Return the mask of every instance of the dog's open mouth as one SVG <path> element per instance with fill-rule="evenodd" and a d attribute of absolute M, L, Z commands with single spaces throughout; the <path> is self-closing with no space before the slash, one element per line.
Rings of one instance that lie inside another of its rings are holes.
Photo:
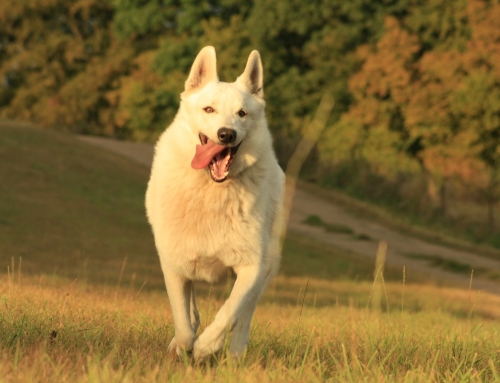
<path fill-rule="evenodd" d="M 208 167 L 212 179 L 216 182 L 222 182 L 226 180 L 229 172 L 229 169 L 236 153 L 241 143 L 233 147 L 223 146 L 225 145 L 219 145 L 208 139 L 208 137 L 200 133 L 199 136 L 201 144 L 196 146 L 196 153 L 192 161 L 191 166 L 195 169 L 202 169 Z"/>

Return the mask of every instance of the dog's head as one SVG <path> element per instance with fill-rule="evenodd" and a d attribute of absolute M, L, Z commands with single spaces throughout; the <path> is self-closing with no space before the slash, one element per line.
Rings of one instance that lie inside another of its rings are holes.
<path fill-rule="evenodd" d="M 229 174 L 231 165 L 236 158 L 238 149 L 252 133 L 253 128 L 259 125 L 265 125 L 263 91 L 263 71 L 260 56 L 257 51 L 252 51 L 249 57 L 243 74 L 233 83 L 219 82 L 217 74 L 215 49 L 211 47 L 204 47 L 200 52 L 194 62 L 189 76 L 185 84 L 185 91 L 181 94 L 182 104 L 182 111 L 192 133 L 198 137 L 200 144 L 193 148 L 194 155 L 191 165 L 194 169 L 202 169 L 207 168 L 213 180 L 217 182 L 222 182 L 226 180 Z"/>

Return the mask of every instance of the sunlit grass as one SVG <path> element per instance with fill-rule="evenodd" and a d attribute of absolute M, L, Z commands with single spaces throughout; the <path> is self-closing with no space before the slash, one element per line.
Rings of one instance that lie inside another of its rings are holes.
<path fill-rule="evenodd" d="M 0 281 L 0 373 L 3 381 L 109 382 L 114 381 L 148 382 L 177 381 L 265 382 L 272 381 L 413 381 L 418 382 L 441 381 L 496 381 L 500 372 L 500 349 L 499 298 L 484 294 L 477 298 L 466 291 L 406 285 L 406 302 L 401 300 L 401 285 L 388 285 L 389 293 L 399 295 L 400 304 L 385 313 L 374 313 L 363 301 L 369 301 L 370 284 L 342 282 L 309 282 L 311 290 L 299 292 L 295 303 L 281 300 L 281 293 L 272 292 L 272 288 L 258 307 L 246 356 L 240 361 L 230 359 L 224 351 L 201 365 L 195 365 L 191 359 L 177 360 L 167 356 L 166 348 L 173 334 L 173 326 L 166 293 L 87 285 L 47 277 L 36 280 L 26 277 L 20 281 L 3 276 Z M 351 298 L 348 307 L 333 303 L 319 307 L 314 304 L 313 291 L 349 291 L 363 299 Z M 214 295 L 199 300 L 202 328 L 212 319 L 221 300 Z M 279 278 L 277 284 L 287 286 L 292 291 L 308 282 L 304 279 L 287 280 Z M 416 312 L 409 307 L 418 298 L 423 309 Z"/>

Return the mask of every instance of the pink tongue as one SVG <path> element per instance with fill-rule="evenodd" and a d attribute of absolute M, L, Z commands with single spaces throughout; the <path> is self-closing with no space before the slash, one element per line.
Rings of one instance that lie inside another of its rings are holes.
<path fill-rule="evenodd" d="M 222 145 L 218 145 L 213 142 L 209 140 L 206 145 L 196 145 L 196 153 L 193 159 L 191 164 L 192 168 L 197 169 L 202 169 L 208 166 L 215 155 L 223 151 L 226 147 Z"/>

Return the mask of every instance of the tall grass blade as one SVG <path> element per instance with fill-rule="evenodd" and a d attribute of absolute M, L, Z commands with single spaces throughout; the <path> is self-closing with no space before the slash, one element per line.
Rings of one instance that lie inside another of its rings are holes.
<path fill-rule="evenodd" d="M 302 371 L 303 373 L 304 368 L 307 358 L 310 347 L 314 333 L 315 329 L 313 326 L 309 339 L 305 352 L 303 358 L 299 372 L 299 379 L 302 375 Z"/>
<path fill-rule="evenodd" d="M 372 310 L 377 312 L 381 312 L 382 287 L 385 289 L 382 285 L 384 284 L 383 279 L 384 268 L 386 259 L 387 249 L 387 243 L 384 241 L 380 241 L 378 247 L 376 255 L 376 261 L 374 273 L 374 280 L 372 300 Z"/>
<path fill-rule="evenodd" d="M 127 257 L 125 257 L 123 261 L 119 277 L 115 292 L 115 300 L 118 294 L 118 291 L 120 287 L 120 286 L 123 276 L 127 261 Z"/>

